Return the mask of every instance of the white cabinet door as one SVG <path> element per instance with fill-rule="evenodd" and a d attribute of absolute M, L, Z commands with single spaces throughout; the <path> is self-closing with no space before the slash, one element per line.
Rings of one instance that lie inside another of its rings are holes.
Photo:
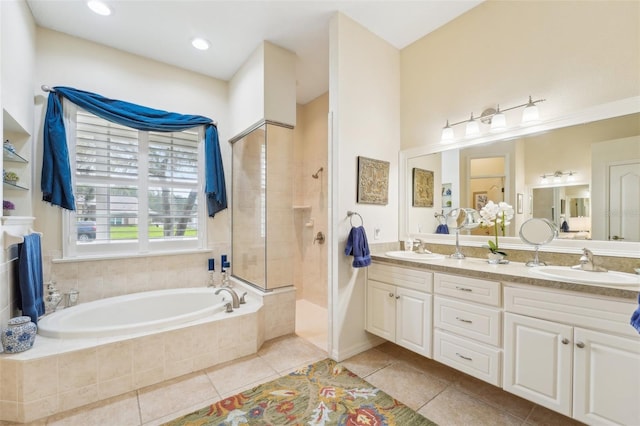
<path fill-rule="evenodd" d="M 574 402 L 573 408 L 574 418 L 590 425 L 640 425 L 640 340 L 620 337 L 584 329 L 576 328 L 574 332 Z"/>
<path fill-rule="evenodd" d="M 507 391 L 571 417 L 572 353 L 573 348 L 571 344 L 573 332 L 573 328 L 566 325 L 513 314 L 505 313 L 504 355 L 505 359 L 503 388 Z"/>
<path fill-rule="evenodd" d="M 395 341 L 396 319 L 396 302 L 395 295 L 396 287 L 373 280 L 368 280 L 367 291 L 366 296 L 367 300 L 366 309 L 366 330 L 387 340 Z"/>
<path fill-rule="evenodd" d="M 431 326 L 432 296 L 429 294 L 399 287 L 396 290 L 397 303 L 396 308 L 396 342 L 397 344 L 427 357 L 431 357 Z"/>

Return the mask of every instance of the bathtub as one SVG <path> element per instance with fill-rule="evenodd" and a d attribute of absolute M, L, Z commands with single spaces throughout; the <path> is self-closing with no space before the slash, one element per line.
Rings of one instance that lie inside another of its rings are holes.
<path fill-rule="evenodd" d="M 47 337 L 67 339 L 68 338 L 87 338 L 125 335 L 162 329 L 186 323 L 221 313 L 225 314 L 226 303 L 231 300 L 227 292 L 222 292 L 216 296 L 214 288 L 202 287 L 151 291 L 118 296 L 79 304 L 73 307 L 59 310 L 38 320 L 38 334 Z M 241 292 L 241 288 L 235 291 Z"/>

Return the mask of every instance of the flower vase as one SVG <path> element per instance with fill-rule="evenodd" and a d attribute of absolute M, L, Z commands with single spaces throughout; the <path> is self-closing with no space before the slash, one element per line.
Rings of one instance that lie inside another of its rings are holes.
<path fill-rule="evenodd" d="M 6 328 L 2 329 L 0 337 L 3 348 L 6 353 L 16 353 L 26 351 L 32 347 L 36 336 L 37 328 L 36 324 L 32 322 L 30 316 L 19 316 L 9 320 Z"/>
<path fill-rule="evenodd" d="M 487 254 L 489 264 L 498 264 L 502 262 L 505 256 L 503 255 L 504 254 L 491 252 Z"/>

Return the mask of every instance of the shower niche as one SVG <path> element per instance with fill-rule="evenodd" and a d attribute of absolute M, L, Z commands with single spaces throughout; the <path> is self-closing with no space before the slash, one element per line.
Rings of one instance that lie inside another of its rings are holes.
<path fill-rule="evenodd" d="M 294 164 L 293 145 L 293 127 L 271 122 L 264 123 L 232 139 L 232 269 L 234 277 L 265 290 L 270 290 L 293 285 L 293 264 L 295 243 L 293 197 Z"/>

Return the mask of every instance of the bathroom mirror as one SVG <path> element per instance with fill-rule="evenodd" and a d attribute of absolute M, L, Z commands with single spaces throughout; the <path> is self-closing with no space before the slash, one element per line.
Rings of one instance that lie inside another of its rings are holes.
<path fill-rule="evenodd" d="M 542 266 L 547 264 L 539 261 L 538 252 L 539 246 L 544 245 L 549 243 L 558 236 L 558 229 L 556 225 L 548 219 L 542 218 L 531 218 L 523 223 L 520 229 L 519 234 L 522 241 L 535 247 L 534 259 L 526 263 L 526 266 Z"/>
<path fill-rule="evenodd" d="M 561 233 L 559 241 L 553 241 L 549 246 L 579 247 L 569 239 L 593 239 L 597 246 L 623 253 L 637 253 L 640 249 L 640 237 L 631 232 L 629 237 L 612 228 L 625 221 L 609 217 L 607 206 L 611 202 L 606 185 L 606 166 L 616 163 L 627 163 L 640 159 L 640 103 L 637 98 L 630 98 L 634 102 L 619 101 L 575 114 L 568 118 L 559 118 L 528 129 L 520 129 L 507 133 L 503 141 L 499 135 L 490 135 L 474 141 L 461 142 L 449 147 L 436 144 L 404 151 L 400 155 L 400 171 L 405 178 L 400 180 L 400 236 L 418 234 L 428 242 L 451 244 L 445 236 L 434 234 L 438 224 L 433 213 L 447 213 L 455 208 L 475 206 L 476 201 L 483 201 L 484 192 L 491 194 L 491 188 L 470 190 L 470 158 L 505 156 L 504 185 L 495 184 L 504 200 L 516 209 L 516 214 L 504 240 L 505 244 L 518 246 L 524 243 L 517 236 L 517 231 L 526 220 L 537 216 L 532 209 L 537 201 L 534 192 L 546 188 L 564 188 L 565 193 L 579 190 L 580 194 L 567 195 L 552 206 L 557 215 L 547 218 L 560 227 L 560 215 L 576 225 L 571 233 Z M 426 163 L 429 157 L 436 178 L 443 190 L 434 190 L 434 208 L 417 211 L 407 201 L 411 183 L 409 172 L 415 163 Z M 486 237 L 467 236 L 463 239 L 468 245 L 481 246 Z M 565 174 L 553 176 L 558 171 Z M 620 154 L 624 158 L 612 158 Z"/>

